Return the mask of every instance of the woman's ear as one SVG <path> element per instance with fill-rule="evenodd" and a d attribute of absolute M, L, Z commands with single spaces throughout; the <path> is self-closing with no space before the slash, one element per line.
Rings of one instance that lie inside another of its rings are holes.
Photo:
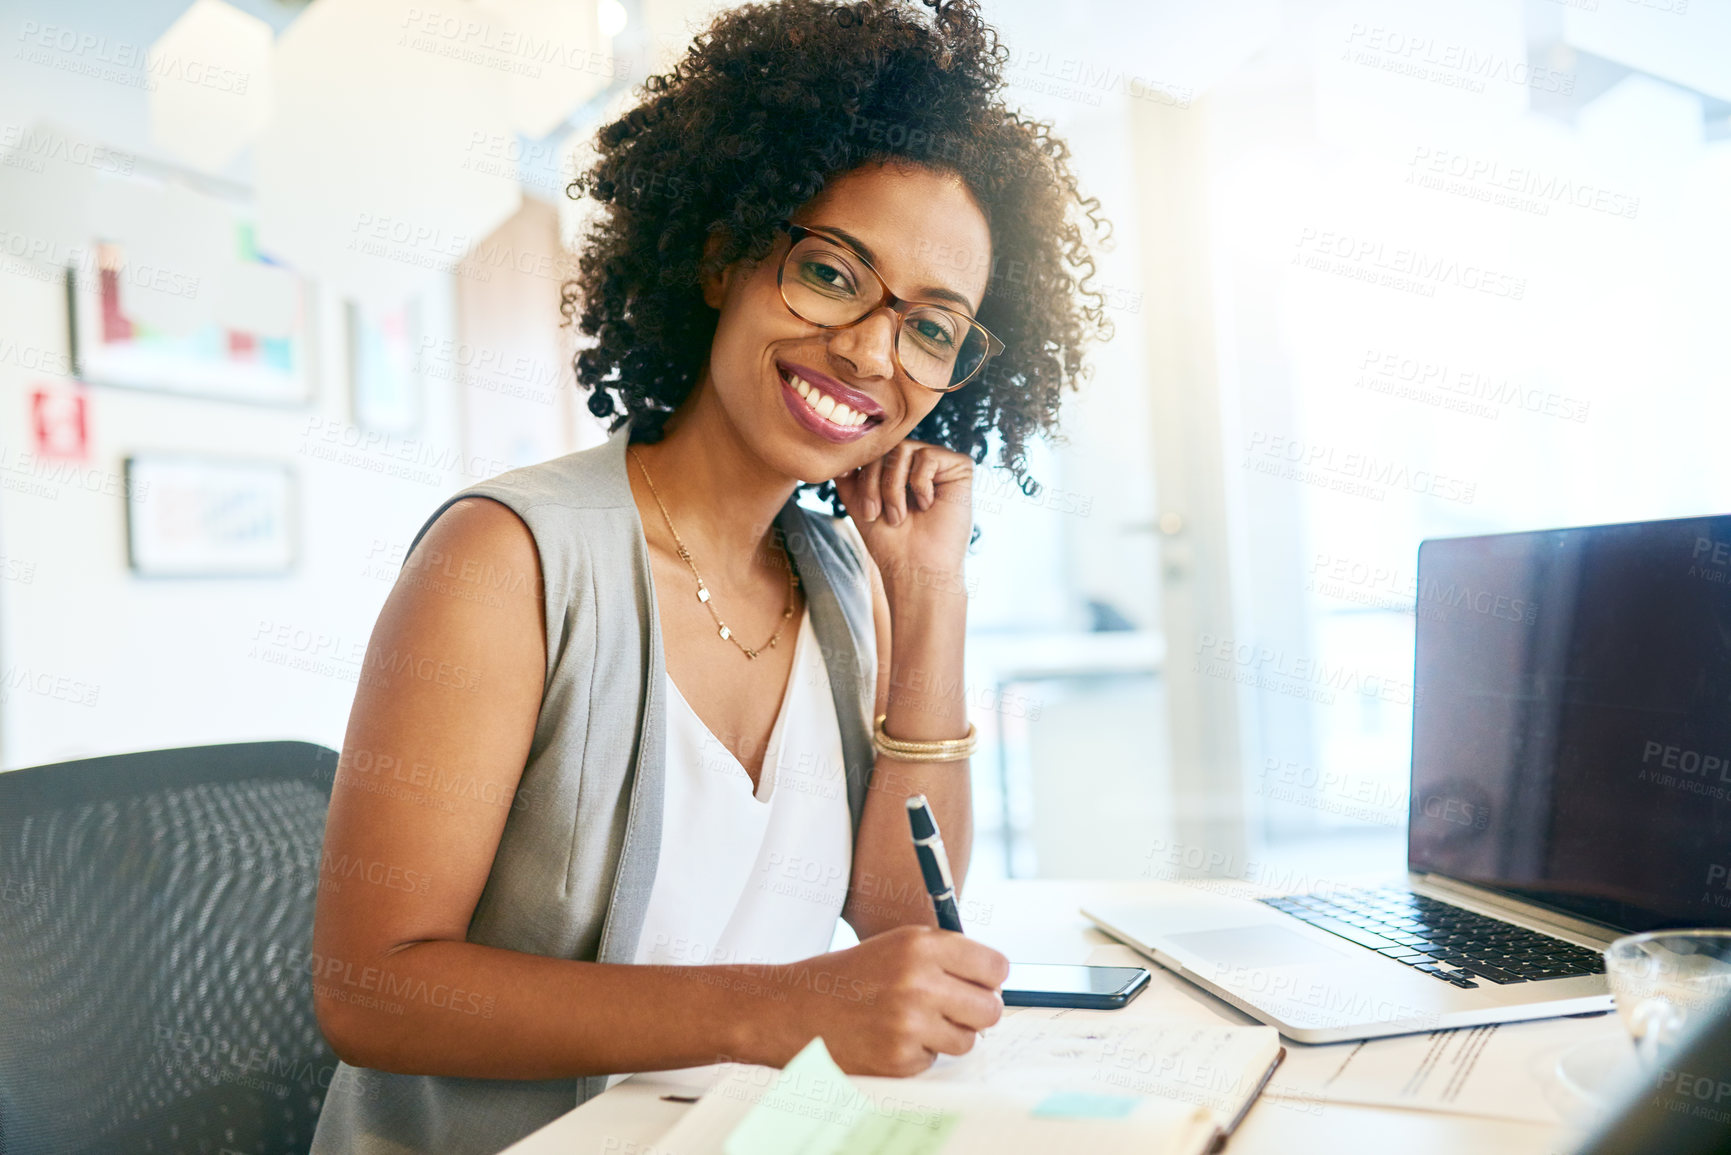
<path fill-rule="evenodd" d="M 732 266 L 718 266 L 717 261 L 726 235 L 724 230 L 710 231 L 706 240 L 700 267 L 700 281 L 703 297 L 707 305 L 719 311 L 723 302 L 732 272 Z"/>

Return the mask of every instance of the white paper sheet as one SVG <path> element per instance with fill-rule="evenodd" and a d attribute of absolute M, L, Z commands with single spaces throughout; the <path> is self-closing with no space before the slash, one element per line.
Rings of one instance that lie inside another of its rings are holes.
<path fill-rule="evenodd" d="M 1287 1043 L 1288 1055 L 1264 1093 L 1270 1097 L 1390 1106 L 1554 1124 L 1578 1121 L 1591 1104 L 1560 1073 L 1559 1062 L 1583 1049 L 1631 1062 L 1634 1051 L 1614 1014 L 1592 1019 L 1549 1019 L 1320 1046 Z"/>

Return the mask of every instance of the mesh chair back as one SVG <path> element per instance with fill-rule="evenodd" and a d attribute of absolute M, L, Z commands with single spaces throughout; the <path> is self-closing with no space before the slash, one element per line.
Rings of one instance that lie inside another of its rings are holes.
<path fill-rule="evenodd" d="M 0 1155 L 88 1151 L 116 1152 L 305 1153 L 336 1062 L 314 1020 L 308 964 L 324 826 L 337 755 L 327 748 L 300 742 L 257 742 L 150 752 L 84 760 L 0 774 Z"/>

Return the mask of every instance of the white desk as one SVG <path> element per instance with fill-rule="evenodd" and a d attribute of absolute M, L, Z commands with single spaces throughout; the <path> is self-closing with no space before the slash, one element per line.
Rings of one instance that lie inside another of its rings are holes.
<path fill-rule="evenodd" d="M 1561 1155 L 1572 1147 L 1572 1136 L 1562 1127 L 1476 1117 L 1326 1103 L 1287 1103 L 1265 1098 L 1254 1105 L 1227 1148 L 1229 1155 L 1342 1155 L 1366 1151 L 1396 1155 L 1502 1155 Z M 968 933 L 1006 953 L 1012 960 L 1031 962 L 1087 962 L 1096 951 L 1114 942 L 1076 913 L 1082 901 L 1150 896 L 1176 884 L 1160 882 L 1087 882 L 1016 880 L 968 885 L 968 907 L 976 913 Z M 511 1155 L 654 1155 L 654 1144 L 689 1106 L 661 1099 L 665 1093 L 692 1094 L 692 1077 L 646 1073 L 632 1077 L 507 1149 Z M 1153 985 L 1125 1009 L 1100 1014 L 1174 1014 L 1239 1023 L 1251 1021 L 1235 1009 L 1151 964 Z M 1592 1030 L 1591 1021 L 1581 1022 L 1583 1035 Z"/>

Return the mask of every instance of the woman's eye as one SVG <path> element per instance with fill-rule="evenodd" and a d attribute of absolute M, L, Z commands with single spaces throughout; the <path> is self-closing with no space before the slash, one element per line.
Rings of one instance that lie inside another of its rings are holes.
<path fill-rule="evenodd" d="M 845 293 L 852 293 L 852 288 L 845 273 L 831 265 L 822 262 L 808 261 L 804 266 L 806 278 L 826 288 Z"/>
<path fill-rule="evenodd" d="M 921 318 L 914 321 L 915 331 L 921 339 L 931 343 L 948 345 L 951 341 L 951 334 L 947 327 L 932 318 Z"/>

